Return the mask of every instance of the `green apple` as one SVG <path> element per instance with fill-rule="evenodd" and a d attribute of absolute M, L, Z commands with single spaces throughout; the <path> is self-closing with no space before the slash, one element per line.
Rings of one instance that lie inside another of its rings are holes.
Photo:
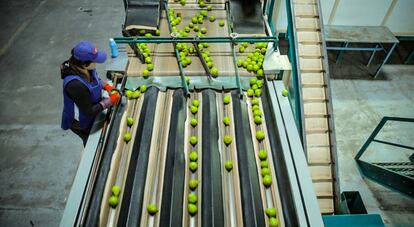
<path fill-rule="evenodd" d="M 152 37 L 152 34 L 151 33 L 147 33 L 146 32 L 145 37 Z"/>
<path fill-rule="evenodd" d="M 127 120 L 127 124 L 130 128 L 134 123 L 134 119 L 132 117 L 128 117 Z"/>
<path fill-rule="evenodd" d="M 272 179 L 270 175 L 265 175 L 263 178 L 263 183 L 265 187 L 267 187 L 271 186 L 272 183 Z"/>
<path fill-rule="evenodd" d="M 194 118 L 191 119 L 191 124 L 190 122 L 191 126 L 196 127 L 198 124 L 198 120 Z"/>
<path fill-rule="evenodd" d="M 252 89 L 248 89 L 247 91 L 247 95 L 248 97 L 252 97 L 254 94 L 254 90 Z"/>
<path fill-rule="evenodd" d="M 271 217 L 270 219 L 269 217 L 269 227 L 278 227 L 279 225 L 279 220 L 276 218 L 275 217 Z"/>
<path fill-rule="evenodd" d="M 206 3 L 202 1 L 199 3 L 200 8 L 201 7 L 202 8 L 206 7 Z"/>
<path fill-rule="evenodd" d="M 253 115 L 256 116 L 260 116 L 261 117 L 262 116 L 262 112 L 258 109 L 257 109 L 253 111 Z"/>
<path fill-rule="evenodd" d="M 156 29 L 155 35 L 158 36 L 160 36 L 160 30 L 158 29 Z"/>
<path fill-rule="evenodd" d="M 265 212 L 269 218 L 274 217 L 276 217 L 277 213 L 277 212 L 276 208 L 267 208 L 265 211 Z"/>
<path fill-rule="evenodd" d="M 212 6 L 210 4 L 208 7 L 207 5 L 207 10 L 210 11 L 212 10 Z"/>
<path fill-rule="evenodd" d="M 254 119 L 254 121 L 256 125 L 260 125 L 262 122 L 262 118 L 259 116 L 255 116 Z"/>
<path fill-rule="evenodd" d="M 191 161 L 189 164 L 189 170 L 190 168 L 191 172 L 195 172 L 198 168 L 198 166 L 197 162 L 195 162 Z"/>
<path fill-rule="evenodd" d="M 119 186 L 115 185 L 114 185 L 111 190 L 113 195 L 115 196 L 119 196 L 121 188 Z"/>
<path fill-rule="evenodd" d="M 193 30 L 196 32 L 200 31 L 199 30 L 199 26 L 194 26 Z"/>
<path fill-rule="evenodd" d="M 259 110 L 260 110 L 260 109 L 259 105 L 253 105 L 252 110 L 254 114 L 254 111 Z"/>
<path fill-rule="evenodd" d="M 261 131 L 257 131 L 256 134 L 256 136 L 257 140 L 262 141 L 265 137 L 265 133 L 264 132 L 260 130 Z"/>
<path fill-rule="evenodd" d="M 188 85 L 190 82 L 190 77 L 189 76 L 185 76 L 185 80 Z"/>
<path fill-rule="evenodd" d="M 228 117 L 224 117 L 223 120 L 224 125 L 228 126 L 229 124 L 230 126 L 230 118 Z"/>
<path fill-rule="evenodd" d="M 260 77 L 263 76 L 263 69 L 258 69 L 257 71 L 257 75 Z"/>
<path fill-rule="evenodd" d="M 289 93 L 287 89 L 283 89 L 282 92 L 282 96 L 287 97 Z"/>
<path fill-rule="evenodd" d="M 200 17 L 198 19 L 198 24 L 203 24 L 203 19 L 204 18 Z"/>
<path fill-rule="evenodd" d="M 214 16 L 210 16 L 209 19 L 210 22 L 214 22 L 215 21 L 215 17 Z"/>
<path fill-rule="evenodd" d="M 183 6 L 185 6 L 186 2 L 186 0 L 180 0 L 180 4 Z"/>
<path fill-rule="evenodd" d="M 145 35 L 146 31 L 145 29 L 140 29 L 142 30 L 139 30 L 140 35 Z"/>
<path fill-rule="evenodd" d="M 260 167 L 263 168 L 269 168 L 269 162 L 267 161 L 261 161 L 260 163 Z"/>
<path fill-rule="evenodd" d="M 253 69 L 253 65 L 252 64 L 248 64 L 247 69 L 250 73 Z"/>
<path fill-rule="evenodd" d="M 245 47 L 241 46 L 239 48 L 239 52 L 242 53 L 246 52 L 245 51 Z"/>
<path fill-rule="evenodd" d="M 196 17 L 192 17 L 191 23 L 192 21 L 193 24 L 197 24 L 198 22 L 198 18 Z"/>
<path fill-rule="evenodd" d="M 246 48 L 247 48 L 249 44 L 247 42 L 243 42 L 241 45 Z"/>
<path fill-rule="evenodd" d="M 222 27 L 224 27 L 225 23 L 224 20 L 220 20 L 219 22 L 219 26 Z"/>
<path fill-rule="evenodd" d="M 194 162 L 198 160 L 198 155 L 196 151 L 191 151 L 189 157 L 190 161 L 193 161 Z"/>
<path fill-rule="evenodd" d="M 191 190 L 195 190 L 198 186 L 198 180 L 195 179 L 191 179 L 189 182 L 189 187 Z"/>
<path fill-rule="evenodd" d="M 228 145 L 232 143 L 232 137 L 229 135 L 225 135 L 223 139 L 223 141 L 225 144 L 225 145 L 229 146 Z"/>
<path fill-rule="evenodd" d="M 141 93 L 145 93 L 147 90 L 147 86 L 146 85 L 142 85 L 140 88 Z"/>
<path fill-rule="evenodd" d="M 259 99 L 257 98 L 253 98 L 252 101 L 252 105 L 259 105 Z"/>
<path fill-rule="evenodd" d="M 136 99 L 140 97 L 141 93 L 139 90 L 137 90 L 133 92 L 131 97 L 134 99 Z"/>
<path fill-rule="evenodd" d="M 243 63 L 243 60 L 242 59 L 238 59 L 237 64 L 238 67 L 242 67 Z"/>
<path fill-rule="evenodd" d="M 151 57 L 146 57 L 145 59 L 145 63 L 149 64 L 153 62 L 152 61 Z"/>
<path fill-rule="evenodd" d="M 125 93 L 125 95 L 127 98 L 131 98 L 133 93 L 131 90 L 126 90 Z"/>
<path fill-rule="evenodd" d="M 148 69 L 144 69 L 143 72 L 143 77 L 148 77 L 149 73 L 149 70 Z"/>
<path fill-rule="evenodd" d="M 208 48 L 209 46 L 209 44 L 205 42 L 206 43 L 202 43 L 202 44 L 204 48 Z M 204 52 L 206 52 L 205 50 Z"/>
<path fill-rule="evenodd" d="M 124 134 L 124 138 L 123 136 L 125 142 L 129 142 L 131 139 L 131 134 L 128 132 Z"/>
<path fill-rule="evenodd" d="M 266 150 L 262 149 L 260 151 L 259 149 L 258 156 L 261 161 L 262 159 L 262 161 L 267 159 L 267 154 Z"/>
<path fill-rule="evenodd" d="M 262 90 L 260 89 L 256 89 L 255 91 L 255 95 L 256 97 L 260 97 L 262 93 Z"/>
<path fill-rule="evenodd" d="M 229 104 L 231 100 L 230 96 L 224 96 L 223 99 L 224 104 Z"/>
<path fill-rule="evenodd" d="M 187 26 L 186 28 L 185 26 L 185 32 L 189 33 L 190 31 L 191 33 L 191 28 Z"/>
<path fill-rule="evenodd" d="M 256 64 L 254 65 L 253 66 L 253 71 L 256 72 L 259 70 L 259 66 Z"/>
<path fill-rule="evenodd" d="M 262 80 L 258 80 L 257 83 L 258 88 L 261 88 L 263 84 L 263 81 Z"/>
<path fill-rule="evenodd" d="M 230 160 L 229 160 L 225 162 L 225 167 L 227 171 L 231 171 L 233 167 L 233 162 Z"/>
<path fill-rule="evenodd" d="M 264 177 L 266 175 L 270 175 L 270 170 L 266 167 L 262 168 L 261 169 L 262 177 Z"/>
<path fill-rule="evenodd" d="M 201 10 L 200 15 L 201 15 L 205 17 L 207 17 L 207 11 L 205 10 Z"/>
<path fill-rule="evenodd" d="M 155 215 L 158 211 L 158 209 L 156 205 L 154 204 L 150 204 L 147 206 L 147 210 L 150 215 Z"/>
<path fill-rule="evenodd" d="M 250 79 L 250 85 L 252 86 L 256 84 L 257 84 L 257 79 L 253 77 L 251 78 Z"/>
<path fill-rule="evenodd" d="M 204 28 L 200 28 L 202 29 L 200 30 L 202 34 L 206 34 L 207 33 L 207 29 L 203 27 Z"/>
<path fill-rule="evenodd" d="M 196 99 L 192 101 L 192 106 L 199 107 L 200 103 L 200 101 Z"/>
<path fill-rule="evenodd" d="M 213 62 L 209 61 L 211 62 L 207 62 L 208 69 L 209 67 L 211 69 L 213 66 Z"/>
<path fill-rule="evenodd" d="M 190 28 L 194 28 L 194 23 L 192 22 L 190 22 L 188 26 Z"/>
<path fill-rule="evenodd" d="M 113 195 L 111 196 L 110 197 L 108 201 L 109 205 L 114 208 L 118 205 L 119 201 L 118 196 Z"/>
<path fill-rule="evenodd" d="M 191 136 L 190 139 L 190 144 L 194 146 L 198 143 L 198 138 L 195 136 Z"/>
<path fill-rule="evenodd" d="M 211 75 L 215 77 L 218 75 L 218 69 L 215 67 L 214 66 L 211 70 Z"/>
<path fill-rule="evenodd" d="M 247 68 L 248 62 L 246 61 L 243 62 L 243 68 L 245 68 L 246 69 Z M 247 59 L 246 59 L 247 60 Z"/>
<path fill-rule="evenodd" d="M 198 111 L 198 107 L 194 106 L 191 106 L 191 113 L 196 114 Z"/>
<path fill-rule="evenodd" d="M 188 211 L 191 216 L 195 216 L 193 215 L 197 214 L 198 208 L 195 204 L 190 204 L 192 203 L 188 204 Z"/>
<path fill-rule="evenodd" d="M 154 67 L 153 64 L 147 64 L 147 68 L 145 68 L 149 71 L 153 71 Z"/>
<path fill-rule="evenodd" d="M 197 204 L 198 199 L 197 195 L 193 193 L 189 193 L 188 198 L 188 202 L 191 204 Z"/>

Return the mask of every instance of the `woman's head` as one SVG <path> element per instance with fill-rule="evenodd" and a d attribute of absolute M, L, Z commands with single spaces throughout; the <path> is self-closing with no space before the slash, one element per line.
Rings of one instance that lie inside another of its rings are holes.
<path fill-rule="evenodd" d="M 106 61 L 107 56 L 105 51 L 99 51 L 93 43 L 86 41 L 80 41 L 71 51 L 71 58 L 69 59 L 69 63 L 85 69 L 91 69 L 95 68 L 96 63 L 102 63 Z"/>

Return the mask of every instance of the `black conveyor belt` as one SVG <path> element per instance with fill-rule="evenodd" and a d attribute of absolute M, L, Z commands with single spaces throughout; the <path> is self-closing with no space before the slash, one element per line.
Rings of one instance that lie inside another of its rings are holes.
<path fill-rule="evenodd" d="M 143 205 L 143 200 L 148 162 L 155 114 L 156 105 L 153 104 L 156 103 L 158 95 L 158 89 L 154 87 L 150 87 L 146 92 L 144 102 L 142 108 L 135 140 L 133 148 L 124 191 L 124 195 L 118 223 L 118 226 L 139 226 L 141 217 L 141 213 Z"/>
<path fill-rule="evenodd" d="M 203 168 L 201 181 L 202 187 L 202 211 L 198 213 L 202 215 L 202 226 L 224 226 L 223 211 L 222 184 L 220 155 L 218 149 L 218 136 L 217 113 L 216 98 L 215 93 L 212 89 L 208 89 L 202 92 L 202 123 L 203 127 L 202 136 L 202 151 Z"/>
<path fill-rule="evenodd" d="M 184 180 L 185 175 L 184 139 L 186 114 L 186 103 L 184 93 L 182 89 L 174 91 L 171 118 L 171 122 L 168 140 L 168 144 L 166 162 L 164 180 L 164 184 L 160 218 L 160 226 L 182 226 L 182 217 L 183 209 L 177 209 L 177 207 L 181 207 L 183 203 Z"/>

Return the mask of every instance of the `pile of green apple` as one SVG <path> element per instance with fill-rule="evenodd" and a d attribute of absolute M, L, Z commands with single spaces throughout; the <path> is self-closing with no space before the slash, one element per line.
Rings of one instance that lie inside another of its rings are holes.
<path fill-rule="evenodd" d="M 147 77 L 151 74 L 149 73 L 154 70 L 154 65 L 152 64 L 151 51 L 145 43 L 139 43 L 141 44 L 137 44 L 137 47 L 143 55 L 146 66 L 142 73 L 143 77 Z M 148 34 L 150 35 L 149 32 Z"/>
<path fill-rule="evenodd" d="M 270 227 L 275 227 L 279 226 L 279 220 L 277 218 L 277 209 L 275 208 L 267 208 L 265 211 L 266 214 L 269 219 L 268 218 L 269 224 Z"/>
<path fill-rule="evenodd" d="M 244 68 L 248 71 L 255 74 L 258 77 L 262 77 L 264 73 L 263 68 L 263 64 L 264 58 L 267 48 L 267 43 L 256 43 L 255 46 L 255 50 L 252 52 L 247 54 L 247 58 L 243 59 L 238 59 L 237 61 L 237 65 L 240 69 L 242 67 Z M 239 49 L 239 53 L 245 53 L 245 52 L 249 45 L 250 44 L 245 42 L 240 45 Z"/>

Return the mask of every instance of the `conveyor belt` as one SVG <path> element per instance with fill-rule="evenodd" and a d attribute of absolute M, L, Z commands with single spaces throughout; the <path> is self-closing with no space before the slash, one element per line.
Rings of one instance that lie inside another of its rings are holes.
<path fill-rule="evenodd" d="M 301 84 L 301 94 L 303 105 L 304 144 L 313 181 L 318 200 L 322 213 L 330 214 L 334 212 L 334 201 L 339 189 L 335 189 L 336 173 L 336 157 L 333 120 L 332 115 L 332 105 L 330 97 L 329 70 L 327 62 L 327 56 L 323 31 L 323 24 L 321 19 L 320 4 L 320 0 L 292 0 L 293 19 L 295 28 L 295 36 L 298 65 L 298 73 Z"/>
<path fill-rule="evenodd" d="M 262 92 L 275 97 L 276 88 L 266 89 L 267 83 L 261 74 L 256 80 L 254 70 L 242 65 L 236 66 L 234 56 L 247 63 L 262 64 L 267 45 L 263 42 L 255 47 L 247 42 L 242 44 L 246 52 L 234 53 L 241 47 L 230 43 L 209 43 L 208 52 L 216 67 L 220 70 L 217 79 L 206 77 L 207 82 L 203 86 L 203 80 L 191 80 L 208 75 L 205 62 L 201 64 L 201 58 L 194 53 L 187 56 L 194 62 L 182 70 L 182 58 L 176 51 L 178 44 L 149 44 L 137 47 L 152 57 L 151 63 L 142 64 L 129 50 L 129 60 L 126 71 L 128 89 L 122 92 L 128 99 L 113 123 L 119 125 L 110 135 L 111 151 L 104 154 L 103 166 L 93 193 L 86 222 L 82 223 L 91 226 L 250 226 L 309 226 L 313 223 L 322 223 L 321 218 L 311 213 L 305 206 L 313 203 L 305 196 L 313 196 L 311 187 L 299 189 L 298 175 L 310 182 L 307 170 L 298 174 L 292 159 L 299 159 L 293 156 L 288 145 L 282 150 L 282 143 L 287 144 L 290 137 L 298 132 L 291 129 L 287 137 L 285 123 L 275 124 L 275 106 Z M 208 36 L 228 36 L 232 32 L 226 6 L 222 0 L 212 0 L 210 4 L 214 6 L 208 15 L 214 15 L 217 20 L 225 19 L 225 26 L 218 26 L 218 22 L 205 21 L 198 25 L 208 27 Z M 184 6 L 170 1 L 169 6 L 175 8 L 174 14 L 181 14 L 183 22 L 177 26 L 180 30 L 191 20 L 194 13 L 201 13 L 201 9 L 193 1 Z M 167 23 L 167 13 L 161 10 L 160 30 L 162 36 L 169 36 L 171 27 Z M 168 80 L 166 76 L 180 80 L 185 76 L 189 76 L 190 89 L 186 90 Z M 142 78 L 144 69 L 150 64 L 155 68 L 149 72 L 150 79 Z M 118 196 L 112 191 L 114 186 L 121 188 Z M 109 199 L 117 198 L 117 203 L 110 205 Z M 286 134 L 282 140 L 278 135 L 282 130 Z M 129 117 L 135 119 L 132 125 L 127 124 Z M 243 77 L 236 84 L 237 72 Z M 307 169 L 301 149 L 303 167 Z M 228 80 L 225 88 L 219 82 Z M 131 140 L 124 136 L 127 132 L 131 134 Z M 143 83 L 150 84 L 148 89 Z M 211 85 L 212 79 L 217 84 Z M 309 193 L 302 196 L 302 191 Z"/>

